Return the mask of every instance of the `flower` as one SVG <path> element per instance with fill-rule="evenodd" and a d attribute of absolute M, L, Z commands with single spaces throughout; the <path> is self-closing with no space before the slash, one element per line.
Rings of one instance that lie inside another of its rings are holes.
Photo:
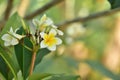
<path fill-rule="evenodd" d="M 4 39 L 4 45 L 6 46 L 15 45 L 19 43 L 19 40 L 23 38 L 24 36 L 25 38 L 25 36 L 17 34 L 16 33 L 17 30 L 16 29 L 14 33 L 12 28 L 11 26 L 9 33 L 8 34 L 4 34 L 1 38 L 3 41 Z"/>
<path fill-rule="evenodd" d="M 57 29 L 58 27 L 54 25 L 52 25 L 52 29 L 55 29 L 58 35 L 63 35 L 64 34 L 61 30 Z"/>
<path fill-rule="evenodd" d="M 50 34 L 47 34 L 43 32 L 40 33 L 40 34 L 43 39 L 40 44 L 41 48 L 46 48 L 46 46 L 49 50 L 54 51 L 56 50 L 56 45 L 58 45 L 62 43 L 62 40 L 57 37 L 56 36 L 57 33 L 56 32 L 54 29 L 51 29 L 49 33 Z"/>
<path fill-rule="evenodd" d="M 53 24 L 53 21 L 48 17 L 44 14 L 41 19 L 40 22 L 40 24 L 45 26 L 49 26 Z"/>
<path fill-rule="evenodd" d="M 44 28 L 53 24 L 53 21 L 48 17 L 44 14 L 41 18 L 40 20 L 36 19 L 33 19 L 33 24 L 36 26 L 38 26 L 38 28 Z"/>

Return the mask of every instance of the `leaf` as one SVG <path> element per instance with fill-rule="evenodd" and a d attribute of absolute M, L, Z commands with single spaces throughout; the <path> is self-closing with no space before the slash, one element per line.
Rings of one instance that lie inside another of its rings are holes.
<path fill-rule="evenodd" d="M 21 25 L 20 17 L 19 17 L 17 13 L 16 13 L 14 14 L 13 14 L 7 22 L 5 26 L 0 34 L 0 38 L 2 34 L 3 35 L 5 33 L 7 33 L 7 30 L 8 32 L 11 26 L 13 29 L 19 28 Z"/>
<path fill-rule="evenodd" d="M 34 74 L 30 76 L 28 80 L 40 80 L 47 77 L 51 76 L 51 74 Z"/>
<path fill-rule="evenodd" d="M 32 55 L 32 51 L 30 51 L 22 46 L 23 45 L 19 44 L 14 47 L 16 56 L 17 58 L 17 60 L 21 69 L 22 73 L 24 78 L 26 79 L 28 75 L 31 62 Z M 27 46 L 31 48 L 32 48 L 32 44 L 28 38 L 24 38 L 23 43 Z M 21 29 L 17 31 L 17 33 L 22 34 L 24 32 L 22 28 L 19 28 Z"/>
<path fill-rule="evenodd" d="M 1 56 L 0 57 L 0 71 L 5 78 L 8 79 L 8 73 L 7 75 L 8 69 L 8 68 L 5 62 Z"/>
<path fill-rule="evenodd" d="M 28 80 L 80 80 L 80 76 L 69 75 L 61 74 L 32 74 L 34 75 L 30 76 Z"/>
<path fill-rule="evenodd" d="M 120 7 L 120 0 L 107 0 L 109 1 L 111 5 L 111 9 L 112 9 Z"/>
<path fill-rule="evenodd" d="M 65 56 L 64 58 L 63 56 L 63 60 L 65 60 L 68 65 L 74 68 L 78 69 L 79 61 L 76 60 L 69 56 Z"/>
<path fill-rule="evenodd" d="M 7 66 L 8 66 L 15 78 L 17 78 L 17 74 L 16 76 L 17 73 L 17 70 L 14 63 L 13 62 L 12 57 L 10 57 L 8 53 L 0 46 L 0 55 L 4 60 L 5 61 Z M 8 75 L 8 72 L 7 73 Z"/>
<path fill-rule="evenodd" d="M 68 75 L 60 74 L 62 75 L 51 75 L 53 76 L 49 79 L 46 80 L 80 80 L 80 76 Z"/>
<path fill-rule="evenodd" d="M 73 70 L 73 66 L 70 66 L 73 64 L 67 64 L 65 60 L 64 58 L 63 60 L 63 56 L 59 57 L 61 56 L 57 57 L 53 54 L 54 55 L 49 54 L 41 61 L 42 62 L 35 67 L 34 73 L 46 73 L 59 74 L 63 73 L 72 75 L 74 71 Z"/>
<path fill-rule="evenodd" d="M 51 52 L 47 49 L 45 48 L 43 49 L 39 49 L 39 50 L 36 57 L 35 66 L 40 63 L 43 57 L 49 53 Z"/>
<path fill-rule="evenodd" d="M 115 80 L 119 80 L 120 78 L 118 75 L 116 75 L 103 66 L 101 63 L 94 61 L 86 60 L 88 61 L 85 61 L 90 67 L 100 72 L 104 75 L 109 77 Z"/>

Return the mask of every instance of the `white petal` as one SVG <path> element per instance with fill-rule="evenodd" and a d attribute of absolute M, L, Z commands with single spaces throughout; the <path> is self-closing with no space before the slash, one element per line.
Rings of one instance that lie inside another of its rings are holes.
<path fill-rule="evenodd" d="M 24 35 L 20 35 L 15 33 L 12 35 L 14 36 L 18 39 L 20 40 L 21 39 L 25 37 Z"/>
<path fill-rule="evenodd" d="M 49 18 L 47 18 L 47 20 L 45 22 L 46 25 L 48 26 L 53 24 L 53 21 Z"/>
<path fill-rule="evenodd" d="M 47 19 L 47 17 L 45 13 L 41 18 L 40 23 L 43 24 Z"/>
<path fill-rule="evenodd" d="M 56 50 L 56 46 L 54 45 L 55 46 L 50 46 L 47 48 L 51 51 L 55 51 Z"/>
<path fill-rule="evenodd" d="M 40 34 L 43 39 L 46 33 L 42 32 Z"/>
<path fill-rule="evenodd" d="M 21 28 L 17 28 L 16 30 L 15 28 L 15 34 L 19 29 Z"/>
<path fill-rule="evenodd" d="M 11 26 L 10 31 L 12 34 L 13 32 L 13 30 Z"/>
<path fill-rule="evenodd" d="M 57 26 L 52 24 L 51 26 L 56 29 L 57 27 Z"/>
<path fill-rule="evenodd" d="M 58 45 L 62 43 L 62 40 L 58 38 L 55 39 L 57 39 L 57 43 L 56 44 Z"/>
<path fill-rule="evenodd" d="M 56 35 L 57 33 L 55 29 L 51 29 L 49 33 L 52 34 Z"/>
<path fill-rule="evenodd" d="M 19 41 L 17 39 L 13 38 L 11 42 L 11 45 L 15 45 L 19 43 Z"/>
<path fill-rule="evenodd" d="M 58 34 L 59 35 L 63 35 L 64 34 L 61 30 L 57 30 Z"/>
<path fill-rule="evenodd" d="M 40 23 L 41 22 L 37 19 L 33 19 L 32 22 L 35 26 L 38 26 Z"/>
<path fill-rule="evenodd" d="M 7 36 L 11 36 L 8 34 L 4 34 L 1 38 L 3 40 L 7 40 L 5 39 L 9 37 Z"/>
<path fill-rule="evenodd" d="M 9 42 L 12 40 L 12 36 L 8 34 L 4 34 L 2 37 L 2 40 Z"/>
<path fill-rule="evenodd" d="M 40 45 L 42 49 L 43 48 L 47 47 L 47 46 L 44 41 L 45 40 L 41 41 Z"/>
<path fill-rule="evenodd" d="M 5 47 L 6 46 L 10 46 L 11 45 L 10 42 L 4 42 Z"/>

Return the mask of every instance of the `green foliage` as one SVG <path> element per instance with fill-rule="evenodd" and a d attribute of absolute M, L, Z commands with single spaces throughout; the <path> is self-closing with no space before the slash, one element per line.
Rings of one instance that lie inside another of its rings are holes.
<path fill-rule="evenodd" d="M 2 47 L 0 47 L 0 55 L 4 60 L 6 64 L 12 73 L 13 74 L 14 78 L 17 78 L 17 72 L 18 71 L 14 63 L 13 63 L 14 62 L 10 56 L 7 51 L 4 51 L 4 49 Z M 3 74 L 5 77 L 9 72 L 6 73 L 6 74 Z M 1 66 L 2 68 L 5 69 L 3 68 L 4 67 L 4 65 L 3 66 Z M 4 64 L 4 63 L 3 63 Z M 5 70 L 6 71 L 6 70 Z M 3 72 L 2 73 L 3 73 Z M 7 78 L 7 77 L 6 78 Z"/>
<path fill-rule="evenodd" d="M 36 57 L 35 66 L 36 66 L 41 62 L 42 58 L 50 52 L 49 50 L 44 48 L 45 49 L 39 49 L 39 51 L 37 53 Z"/>
<path fill-rule="evenodd" d="M 120 0 L 107 0 L 110 2 L 111 6 L 112 9 L 120 7 L 120 3 L 119 5 L 120 1 Z"/>
<path fill-rule="evenodd" d="M 16 13 L 12 15 L 7 22 L 4 28 L 3 27 L 1 34 L 0 32 L 0 37 L 8 31 L 9 31 L 9 30 L 11 26 L 14 30 L 18 28 L 22 25 L 21 22 L 20 18 L 17 13 Z"/>
<path fill-rule="evenodd" d="M 120 76 L 118 75 L 116 75 L 109 70 L 105 67 L 99 62 L 95 61 L 87 60 L 88 61 L 84 61 L 92 68 L 93 68 L 93 69 L 98 71 L 104 75 L 109 77 L 113 79 L 114 80 L 119 80 L 120 78 Z"/>
<path fill-rule="evenodd" d="M 1 63 L 0 67 L 0 71 L 4 77 L 8 79 L 8 74 L 5 74 L 8 72 L 8 68 L 5 62 L 1 56 L 0 57 L 0 65 Z"/>
<path fill-rule="evenodd" d="M 63 75 L 52 75 L 50 79 L 46 79 L 49 80 L 80 80 L 80 76 L 76 76 L 61 74 Z"/>
<path fill-rule="evenodd" d="M 30 76 L 28 80 L 80 80 L 80 76 L 67 75 L 63 74 L 32 74 L 34 75 Z"/>
<path fill-rule="evenodd" d="M 34 74 L 30 76 L 28 80 L 41 80 L 52 75 L 53 74 Z"/>
<path fill-rule="evenodd" d="M 45 48 L 43 49 L 39 49 L 37 52 L 36 57 L 33 74 L 30 76 L 28 75 L 29 73 L 32 55 L 32 51 L 28 50 L 27 48 L 23 47 L 22 43 L 29 47 L 29 48 L 33 49 L 33 45 L 29 38 L 28 37 L 23 39 L 22 39 L 19 44 L 14 47 L 14 50 L 10 45 L 9 49 L 4 48 L 2 45 L 3 45 L 3 41 L 0 39 L 0 78 L 2 80 L 1 75 L 8 80 L 12 80 L 13 78 L 17 80 L 26 80 L 28 77 L 28 80 L 79 80 L 81 76 L 74 76 L 76 70 L 78 71 L 80 62 L 70 57 L 71 54 L 67 54 L 67 57 L 65 53 L 69 53 L 69 48 L 66 48 L 70 46 L 63 44 L 65 46 L 65 50 L 64 54 L 62 54 L 56 51 L 57 52 L 52 53 L 52 57 L 49 53 L 51 52 L 49 50 Z M 100 79 L 105 76 L 114 80 L 119 80 L 120 78 L 117 74 L 115 74 L 111 71 L 110 71 L 104 66 L 99 62 L 104 53 L 104 50 L 109 40 L 108 36 L 110 36 L 111 31 L 108 31 L 112 28 L 106 28 L 106 26 L 110 26 L 113 21 L 111 20 L 106 20 L 102 18 L 98 20 L 97 19 L 84 24 L 85 23 L 79 23 L 82 24 L 85 29 L 87 30 L 84 36 L 77 35 L 77 42 L 78 41 L 84 43 L 85 43 L 85 50 L 87 47 L 89 55 L 88 60 L 84 62 L 88 64 L 93 70 L 98 71 L 98 75 L 97 73 L 98 76 L 100 72 L 103 76 Z M 55 22 L 55 23 L 59 23 L 62 20 L 67 19 L 66 13 L 67 14 L 69 14 L 69 10 L 68 13 L 65 7 L 64 9 L 65 5 L 67 7 L 71 7 L 71 6 L 75 9 L 70 9 L 73 16 L 77 18 L 78 16 L 83 17 L 84 14 L 87 13 L 87 16 L 92 13 L 102 11 L 108 9 L 108 6 L 106 9 L 106 6 L 105 1 L 110 3 L 111 4 L 111 8 L 114 9 L 120 7 L 120 0 L 73 0 L 75 4 L 70 3 L 70 5 L 66 4 L 64 1 L 64 5 L 55 6 L 52 8 L 46 11 L 46 14 L 52 18 Z M 22 26 L 21 19 L 17 13 L 11 15 L 0 34 L 0 38 L 1 38 L 1 36 L 9 31 L 10 27 L 12 27 L 15 31 L 16 27 L 21 29 L 16 32 L 19 34 L 25 34 L 25 30 L 23 30 L 21 26 Z M 30 2 L 29 6 L 25 14 L 30 14 L 50 1 L 48 0 L 29 0 Z M 7 0 L 0 0 L 0 11 L 1 9 L 0 16 L 0 20 L 5 17 L 3 15 L 5 9 L 6 9 Z M 22 1 L 17 0 L 13 0 L 13 12 L 20 3 Z M 30 20 L 29 22 L 31 27 L 35 28 L 34 27 Z M 93 61 L 89 60 L 89 58 L 95 59 Z M 80 53 L 85 52 L 81 50 L 80 49 Z M 66 34 L 63 39 L 65 40 L 66 38 Z M 73 51 L 73 53 L 76 52 L 78 53 L 79 51 Z M 64 26 L 63 30 L 67 29 Z M 89 79 L 87 80 L 93 80 L 93 78 Z M 81 12 L 83 15 L 79 15 Z M 74 43 L 76 40 L 74 40 L 75 38 L 73 39 Z M 88 74 L 86 78 L 90 76 Z M 28 31 L 30 30 L 27 27 Z M 39 16 L 38 14 L 37 19 Z M 84 12 L 85 9 L 86 12 Z M 43 57 L 46 56 L 45 58 Z"/>

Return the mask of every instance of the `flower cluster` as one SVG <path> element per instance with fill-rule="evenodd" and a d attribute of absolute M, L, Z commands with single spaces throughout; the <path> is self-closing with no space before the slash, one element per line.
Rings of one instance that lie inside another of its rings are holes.
<path fill-rule="evenodd" d="M 57 26 L 55 26 L 52 20 L 45 15 L 44 14 L 40 20 L 38 19 L 33 19 L 33 24 L 35 25 L 36 29 L 34 33 L 32 33 L 32 30 L 29 30 L 29 32 L 30 36 L 27 36 L 27 34 L 21 35 L 16 33 L 17 30 L 13 31 L 12 27 L 11 27 L 9 32 L 8 33 L 3 35 L 2 38 L 3 41 L 4 39 L 4 44 L 5 46 L 16 45 L 20 42 L 20 40 L 26 37 L 29 37 L 30 40 L 33 44 L 33 46 L 36 45 L 40 47 L 41 48 L 47 48 L 52 51 L 56 50 L 56 45 L 58 45 L 62 43 L 62 41 L 59 37 L 58 39 L 58 35 L 63 35 L 63 32 L 57 29 Z"/>

